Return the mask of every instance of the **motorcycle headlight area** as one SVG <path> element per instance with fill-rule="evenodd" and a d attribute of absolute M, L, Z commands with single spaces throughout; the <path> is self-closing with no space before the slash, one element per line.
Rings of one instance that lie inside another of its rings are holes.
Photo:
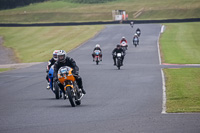
<path fill-rule="evenodd" d="M 59 73 L 61 77 L 65 77 L 69 74 L 69 70 L 66 68 L 62 68 L 60 69 L 58 75 Z"/>
<path fill-rule="evenodd" d="M 123 55 L 121 53 L 117 53 L 117 57 L 121 57 Z"/>

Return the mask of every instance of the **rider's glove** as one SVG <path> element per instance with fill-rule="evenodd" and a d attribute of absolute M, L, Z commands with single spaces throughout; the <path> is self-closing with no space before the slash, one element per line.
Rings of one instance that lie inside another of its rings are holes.
<path fill-rule="evenodd" d="M 78 71 L 74 70 L 71 72 L 75 75 L 78 75 L 79 74 Z"/>

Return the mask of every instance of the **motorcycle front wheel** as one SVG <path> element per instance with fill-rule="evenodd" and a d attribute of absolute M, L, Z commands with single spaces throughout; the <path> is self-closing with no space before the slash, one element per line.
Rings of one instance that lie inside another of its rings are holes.
<path fill-rule="evenodd" d="M 74 100 L 72 92 L 70 87 L 67 87 L 66 90 L 66 92 L 68 96 L 68 98 L 72 107 L 73 107 L 77 106 L 75 104 L 75 100 Z"/>
<path fill-rule="evenodd" d="M 120 69 L 121 63 L 120 59 L 117 59 L 117 65 L 118 69 Z"/>
<path fill-rule="evenodd" d="M 99 63 L 98 59 L 96 62 L 96 65 L 100 64 Z"/>

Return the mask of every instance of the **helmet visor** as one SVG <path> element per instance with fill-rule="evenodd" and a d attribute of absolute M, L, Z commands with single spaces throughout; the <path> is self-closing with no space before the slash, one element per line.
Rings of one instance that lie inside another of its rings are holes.
<path fill-rule="evenodd" d="M 64 61 L 65 55 L 59 55 L 58 58 L 61 62 L 63 59 Z"/>
<path fill-rule="evenodd" d="M 53 58 L 57 58 L 57 54 L 55 54 L 54 53 Z"/>

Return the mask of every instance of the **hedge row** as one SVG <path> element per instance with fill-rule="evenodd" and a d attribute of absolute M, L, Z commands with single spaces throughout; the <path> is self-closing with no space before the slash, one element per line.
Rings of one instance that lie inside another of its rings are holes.
<path fill-rule="evenodd" d="M 89 4 L 102 3 L 113 1 L 116 1 L 114 0 L 68 0 L 68 1 L 76 3 L 82 3 Z"/>
<path fill-rule="evenodd" d="M 47 1 L 49 0 L 0 0 L 0 10 L 7 9 L 15 8 L 21 6 L 25 6 L 30 4 L 33 3 L 42 2 Z"/>

